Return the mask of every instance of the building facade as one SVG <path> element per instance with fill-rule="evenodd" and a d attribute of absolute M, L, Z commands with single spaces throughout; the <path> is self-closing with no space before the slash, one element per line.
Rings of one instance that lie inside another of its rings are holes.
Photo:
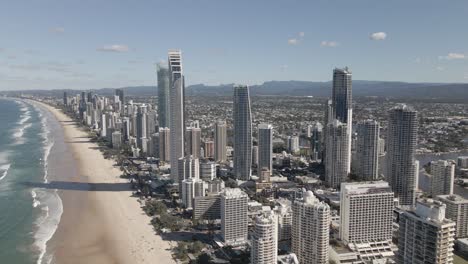
<path fill-rule="evenodd" d="M 446 205 L 445 217 L 452 220 L 456 223 L 456 232 L 455 236 L 458 238 L 468 238 L 468 200 L 458 195 L 441 195 L 436 198 Z"/>
<path fill-rule="evenodd" d="M 386 171 L 385 176 L 396 196 L 399 200 L 399 205 L 410 206 L 414 205 L 416 197 L 416 185 L 419 168 L 419 163 L 415 160 L 415 156 L 417 141 L 418 126 L 417 113 L 414 109 L 406 105 L 398 105 L 389 112 L 387 132 L 386 147 L 387 152 L 386 157 Z"/>
<path fill-rule="evenodd" d="M 222 194 L 221 192 L 221 233 L 224 243 L 228 245 L 242 245 L 247 242 L 248 230 L 248 195 L 238 188 L 226 188 Z"/>
<path fill-rule="evenodd" d="M 424 264 L 428 263 L 437 264 L 449 264 L 453 263 L 453 250 L 455 231 L 455 222 L 445 218 L 446 205 L 438 201 L 429 200 L 417 201 L 415 209 L 403 212 L 399 218 L 399 237 L 398 244 L 397 263 L 406 264 Z"/>
<path fill-rule="evenodd" d="M 349 138 L 348 133 L 348 129 L 346 124 L 342 123 L 338 120 L 334 120 L 332 123 L 328 124 L 326 131 L 327 132 L 326 141 L 325 181 L 328 186 L 332 188 L 339 189 L 341 182 L 346 181 L 349 173 L 348 169 L 350 162 L 348 152 L 350 146 L 348 143 Z"/>
<path fill-rule="evenodd" d="M 368 181 L 376 180 L 378 178 L 379 164 L 379 146 L 380 126 L 378 122 L 374 120 L 368 120 L 358 123 L 357 128 L 357 139 L 356 154 L 357 166 L 356 170 L 359 178 Z"/>
<path fill-rule="evenodd" d="M 271 174 L 273 168 L 272 165 L 273 142 L 273 129 L 272 125 L 268 124 L 260 124 L 258 127 L 258 171 L 260 171 L 264 168 L 268 169 L 269 173 Z"/>
<path fill-rule="evenodd" d="M 216 162 L 226 162 L 227 160 L 226 145 L 227 147 L 227 127 L 225 122 L 224 121 L 220 121 L 215 123 L 215 152 L 214 157 Z"/>
<path fill-rule="evenodd" d="M 293 203 L 292 240 L 291 239 L 292 246 L 291 251 L 297 255 L 300 264 L 327 264 L 329 259 L 328 255 L 329 247 L 329 227 L 331 219 L 330 218 L 330 209 L 327 204 L 318 200 L 311 191 L 307 191 L 301 199 L 296 199 Z"/>
<path fill-rule="evenodd" d="M 277 230 L 277 218 L 270 210 L 270 212 L 262 214 L 255 219 L 254 228 L 252 236 L 251 247 L 251 264 L 277 264 L 278 249 Z"/>
<path fill-rule="evenodd" d="M 358 244 L 382 241 L 387 241 L 391 242 L 392 238 L 392 232 L 394 201 L 394 195 L 388 183 L 383 181 L 375 182 L 364 182 L 342 183 L 340 191 L 340 238 L 345 244 L 354 243 Z"/>
<path fill-rule="evenodd" d="M 182 182 L 178 177 L 178 160 L 185 155 L 185 121 L 184 117 L 185 113 L 185 87 L 182 63 L 182 54 L 180 50 L 172 50 L 168 52 L 169 74 L 169 84 L 170 106 L 170 134 L 171 132 L 170 141 L 170 153 L 171 177 L 176 182 Z"/>
<path fill-rule="evenodd" d="M 247 86 L 234 86 L 234 109 L 233 113 L 234 129 L 234 152 L 233 156 L 234 170 L 234 175 L 237 179 L 244 180 L 249 180 L 251 176 L 252 158 L 252 125 L 250 100 L 249 89 Z"/>
<path fill-rule="evenodd" d="M 169 69 L 163 64 L 159 63 L 157 66 L 157 77 L 158 99 L 158 122 L 159 128 L 170 127 L 170 92 Z"/>

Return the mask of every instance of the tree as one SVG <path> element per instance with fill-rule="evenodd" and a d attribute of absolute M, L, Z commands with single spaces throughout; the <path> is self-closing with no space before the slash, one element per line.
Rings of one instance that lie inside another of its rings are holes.
<path fill-rule="evenodd" d="M 174 254 L 177 259 L 181 260 L 185 260 L 187 257 L 188 252 L 187 247 L 187 243 L 185 242 L 178 242 L 177 246 L 174 249 Z"/>
<path fill-rule="evenodd" d="M 204 247 L 204 244 L 203 243 L 199 241 L 197 241 L 193 242 L 193 243 L 189 245 L 188 249 L 190 253 L 195 254 L 199 253 Z"/>
<path fill-rule="evenodd" d="M 197 259 L 197 264 L 210 264 L 214 263 L 212 261 L 212 257 L 206 253 L 203 253 L 199 255 Z"/>

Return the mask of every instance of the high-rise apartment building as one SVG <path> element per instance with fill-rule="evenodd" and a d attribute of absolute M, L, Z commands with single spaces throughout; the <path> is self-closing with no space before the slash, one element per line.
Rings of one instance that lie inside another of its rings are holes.
<path fill-rule="evenodd" d="M 348 149 L 350 146 L 348 143 L 349 138 L 348 135 L 348 129 L 346 124 L 342 123 L 338 120 L 334 120 L 334 121 L 327 125 L 326 134 L 327 132 L 326 152 L 325 159 L 326 157 L 325 168 L 325 181 L 327 185 L 333 188 L 338 189 L 340 186 L 341 182 L 345 182 L 349 174 L 348 169 L 349 160 Z"/>
<path fill-rule="evenodd" d="M 277 204 L 274 210 L 277 215 L 278 219 L 278 241 L 290 241 L 291 239 L 292 220 L 293 216 L 291 202 L 290 200 L 283 198 L 279 198 L 281 199 L 276 200 Z"/>
<path fill-rule="evenodd" d="M 256 217 L 254 224 L 254 228 L 252 236 L 251 251 L 251 264 L 276 264 L 277 262 L 278 241 L 277 236 L 277 218 L 274 213 L 270 211 L 271 212 L 266 212 Z"/>
<path fill-rule="evenodd" d="M 248 230 L 248 196 L 241 189 L 235 188 L 226 188 L 221 194 L 221 233 L 224 243 L 228 245 L 242 245 L 247 242 Z"/>
<path fill-rule="evenodd" d="M 323 126 L 321 123 L 317 122 L 311 127 L 310 135 L 311 145 L 311 154 L 313 159 L 317 160 L 322 159 L 323 145 Z"/>
<path fill-rule="evenodd" d="M 415 209 L 403 212 L 399 218 L 399 235 L 398 244 L 397 263 L 406 264 L 424 264 L 428 263 L 437 264 L 449 264 L 453 263 L 453 248 L 455 232 L 455 222 L 449 219 L 445 218 L 446 205 L 439 201 L 434 201 L 430 199 L 417 201 Z"/>
<path fill-rule="evenodd" d="M 419 168 L 419 163 L 415 160 L 415 156 L 417 141 L 418 126 L 417 113 L 414 109 L 406 105 L 399 105 L 390 110 L 389 114 L 387 131 L 386 148 L 387 152 L 386 157 L 386 171 L 385 176 L 395 194 L 399 199 L 399 205 L 408 206 L 414 205 L 416 197 L 416 185 Z"/>
<path fill-rule="evenodd" d="M 333 118 L 338 120 L 342 123 L 346 124 L 348 131 L 348 162 L 349 160 L 347 171 L 350 172 L 351 164 L 351 151 L 352 119 L 352 74 L 350 70 L 346 67 L 343 69 L 335 68 L 333 72 L 333 78 L 332 101 L 332 114 Z"/>
<path fill-rule="evenodd" d="M 272 164 L 273 142 L 273 129 L 272 125 L 268 124 L 260 124 L 258 127 L 258 171 L 261 171 L 265 167 L 271 175 L 273 169 Z"/>
<path fill-rule="evenodd" d="M 170 138 L 171 142 L 170 147 L 170 153 L 171 157 L 170 161 L 171 165 L 171 177 L 176 182 L 182 182 L 178 177 L 179 173 L 178 166 L 178 162 L 180 158 L 184 157 L 185 149 L 185 141 L 184 137 L 185 131 L 185 118 L 184 120 L 185 107 L 184 103 L 185 99 L 185 88 L 182 61 L 182 55 L 180 50 L 172 50 L 168 52 L 169 74 L 169 84 L 170 106 L 170 131 L 171 135 Z"/>
<path fill-rule="evenodd" d="M 193 158 L 198 158 L 200 157 L 201 145 L 201 129 L 200 129 L 198 121 L 195 121 L 190 124 L 186 131 L 186 154 L 188 155 L 192 155 Z"/>
<path fill-rule="evenodd" d="M 209 140 L 204 142 L 204 157 L 207 158 L 214 158 L 215 154 L 215 143 L 213 141 Z"/>
<path fill-rule="evenodd" d="M 458 238 L 468 238 L 468 199 L 463 198 L 459 195 L 443 195 L 437 196 L 437 199 L 446 205 L 445 217 L 452 220 L 456 223 L 456 232 L 455 236 Z"/>
<path fill-rule="evenodd" d="M 137 116 L 136 120 L 137 124 L 137 130 L 136 134 L 137 138 L 137 147 L 141 149 L 142 149 L 143 145 L 143 140 L 147 138 L 147 106 L 145 105 L 140 105 L 138 108 Z"/>
<path fill-rule="evenodd" d="M 367 120 L 362 122 L 358 123 L 357 128 L 357 147 L 356 151 L 357 161 L 357 173 L 359 178 L 365 180 L 370 181 L 378 179 L 379 161 L 379 133 L 380 127 L 378 122 L 374 120 Z"/>
<path fill-rule="evenodd" d="M 287 141 L 287 148 L 290 153 L 294 154 L 300 151 L 299 143 L 299 137 L 297 136 L 288 136 Z"/>
<path fill-rule="evenodd" d="M 454 179 L 455 173 L 455 164 L 450 161 L 442 160 L 434 161 L 430 162 L 431 178 L 431 190 L 430 195 L 434 198 L 439 195 L 449 195 L 453 194 Z"/>
<path fill-rule="evenodd" d="M 170 77 L 169 70 L 166 66 L 161 63 L 157 64 L 157 71 L 158 105 L 158 120 L 159 128 L 170 127 Z"/>
<path fill-rule="evenodd" d="M 168 128 L 160 128 L 159 131 L 159 155 L 160 161 L 169 162 L 170 160 L 170 129 Z"/>
<path fill-rule="evenodd" d="M 182 181 L 182 190 L 181 194 L 183 206 L 187 209 L 193 209 L 193 200 L 195 197 L 199 197 L 204 196 L 207 188 L 207 184 L 202 180 L 198 178 L 187 178 Z"/>
<path fill-rule="evenodd" d="M 226 124 L 223 120 L 223 122 L 220 121 L 215 124 L 215 153 L 214 157 L 216 162 L 223 162 L 227 161 L 226 147 L 227 145 L 227 137 Z"/>
<path fill-rule="evenodd" d="M 239 85 L 234 87 L 234 108 L 233 112 L 234 130 L 234 152 L 233 156 L 234 170 L 234 175 L 237 179 L 244 180 L 249 180 L 251 176 L 252 158 L 252 129 L 251 108 L 249 90 L 248 86 Z"/>
<path fill-rule="evenodd" d="M 311 191 L 307 191 L 301 199 L 296 199 L 293 203 L 292 240 L 292 252 L 296 254 L 301 264 L 324 264 L 328 263 L 329 239 L 330 211 L 330 207 L 325 203 L 318 200 Z"/>
<path fill-rule="evenodd" d="M 364 182 L 342 183 L 340 190 L 340 238 L 345 244 L 354 243 L 358 244 L 385 241 L 391 242 L 392 238 L 392 232 L 394 201 L 394 195 L 388 183 L 383 181 L 378 181 L 374 182 Z"/>
<path fill-rule="evenodd" d="M 200 168 L 199 167 L 199 159 L 195 159 L 191 156 L 185 156 L 187 157 L 180 158 L 178 161 L 178 173 L 177 177 L 179 180 L 179 191 L 182 192 L 182 181 L 186 179 L 191 178 L 199 179 Z"/>

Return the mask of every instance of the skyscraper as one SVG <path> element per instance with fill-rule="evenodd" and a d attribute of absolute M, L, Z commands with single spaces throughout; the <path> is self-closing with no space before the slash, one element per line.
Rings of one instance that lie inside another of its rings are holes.
<path fill-rule="evenodd" d="M 185 121 L 184 116 L 185 108 L 184 104 L 185 96 L 184 97 L 185 89 L 182 62 L 181 50 L 172 50 L 168 52 L 169 71 L 170 111 L 170 130 L 171 134 L 170 138 L 171 142 L 170 146 L 171 164 L 171 176 L 175 182 L 181 182 L 178 176 L 178 160 L 183 157 L 185 152 L 184 148 L 185 144 L 184 136 L 185 132 Z"/>
<path fill-rule="evenodd" d="M 324 264 L 328 263 L 329 236 L 330 214 L 330 209 L 327 204 L 318 200 L 311 191 L 307 191 L 301 199 L 296 199 L 293 204 L 292 237 L 292 252 L 296 254 L 301 264 Z"/>
<path fill-rule="evenodd" d="M 226 124 L 224 121 L 220 121 L 215 124 L 215 161 L 220 162 L 224 162 L 227 160 L 226 149 L 226 143 L 227 139 L 226 130 Z"/>
<path fill-rule="evenodd" d="M 387 152 L 386 159 L 387 164 L 385 176 L 395 194 L 399 199 L 400 205 L 414 205 L 416 197 L 416 181 L 419 165 L 415 158 L 418 128 L 417 112 L 407 105 L 398 105 L 389 112 L 388 126 L 387 131 L 386 148 Z"/>
<path fill-rule="evenodd" d="M 362 122 L 358 123 L 357 128 L 358 137 L 357 138 L 357 148 L 356 152 L 357 160 L 357 173 L 359 178 L 365 180 L 370 181 L 378 179 L 378 174 L 379 140 L 379 131 L 380 127 L 378 122 L 373 120 L 367 120 Z"/>
<path fill-rule="evenodd" d="M 455 232 L 455 222 L 445 218 L 446 205 L 439 201 L 428 200 L 416 201 L 416 208 L 402 213 L 399 218 L 398 244 L 397 263 L 407 264 L 424 264 L 428 263 L 441 264 L 449 264 L 453 263 L 453 244 Z"/>
<path fill-rule="evenodd" d="M 185 179 L 192 178 L 199 179 L 200 168 L 199 163 L 199 159 L 196 159 L 191 156 L 185 156 L 187 157 L 183 157 L 178 160 L 178 170 L 179 188 L 180 193 L 182 193 L 182 183 Z"/>
<path fill-rule="evenodd" d="M 340 190 L 340 239 L 345 243 L 369 243 L 386 241 L 390 243 L 392 239 L 392 220 L 394 205 L 394 195 L 388 183 L 383 181 L 367 182 L 342 183 Z"/>
<path fill-rule="evenodd" d="M 351 145 L 352 123 L 352 74 L 350 70 L 346 67 L 343 69 L 335 68 L 333 72 L 332 106 L 333 117 L 346 125 L 348 130 L 348 145 L 349 143 L 348 152 L 348 160 L 347 169 L 348 173 L 350 172 L 351 162 Z"/>
<path fill-rule="evenodd" d="M 119 99 L 119 101 L 123 104 L 125 103 L 124 98 L 124 90 L 122 89 L 117 89 L 115 90 L 115 94 Z"/>
<path fill-rule="evenodd" d="M 266 212 L 260 215 L 255 219 L 253 235 L 252 235 L 251 258 L 251 264 L 273 264 L 277 263 L 278 240 L 277 237 L 277 218 L 272 211 Z"/>
<path fill-rule="evenodd" d="M 141 149 L 142 149 L 143 145 L 143 141 L 147 138 L 147 109 L 146 105 L 140 105 L 138 108 L 137 116 L 136 120 L 137 124 L 137 134 L 136 132 L 137 140 L 137 147 Z"/>
<path fill-rule="evenodd" d="M 157 75 L 158 81 L 157 79 L 158 91 L 158 119 L 159 127 L 170 127 L 170 91 L 169 87 L 170 83 L 169 78 L 169 69 L 164 64 L 160 63 L 157 66 Z"/>
<path fill-rule="evenodd" d="M 333 122 L 327 125 L 326 133 L 327 131 L 326 140 L 327 138 L 326 147 L 326 152 L 325 159 L 326 157 L 325 168 L 325 181 L 328 186 L 337 189 L 340 187 L 341 182 L 347 181 L 348 173 L 348 169 L 349 159 L 348 150 L 350 146 L 348 142 L 349 141 L 347 125 L 342 123 L 338 120 L 334 120 Z"/>
<path fill-rule="evenodd" d="M 170 160 L 170 129 L 168 128 L 160 128 L 159 131 L 159 155 L 160 161 L 169 162 Z"/>
<path fill-rule="evenodd" d="M 248 229 L 248 196 L 241 189 L 235 188 L 226 188 L 222 194 L 221 192 L 221 234 L 224 242 L 228 245 L 241 245 L 247 243 Z"/>
<path fill-rule="evenodd" d="M 258 127 L 258 169 L 259 173 L 264 167 L 268 170 L 271 175 L 272 172 L 272 163 L 273 141 L 273 129 L 272 125 L 268 124 L 260 124 Z"/>
<path fill-rule="evenodd" d="M 449 195 L 453 194 L 453 190 L 455 171 L 455 164 L 449 161 L 443 160 L 436 161 L 432 161 L 430 164 L 431 176 L 431 194 L 434 198 L 439 195 Z"/>
<path fill-rule="evenodd" d="M 195 121 L 190 124 L 186 131 L 186 154 L 188 155 L 192 155 L 193 158 L 198 158 L 200 157 L 201 145 L 201 129 L 200 129 L 198 121 Z"/>
<path fill-rule="evenodd" d="M 312 158 L 317 160 L 318 159 L 322 159 L 323 143 L 323 126 L 321 123 L 317 122 L 311 127 L 311 148 Z"/>
<path fill-rule="evenodd" d="M 298 153 L 300 149 L 299 144 L 299 137 L 297 136 L 288 136 L 287 141 L 287 147 L 289 152 L 293 154 Z"/>
<path fill-rule="evenodd" d="M 234 107 L 233 111 L 234 131 L 234 155 L 233 159 L 234 165 L 234 175 L 237 179 L 244 180 L 249 180 L 251 176 L 252 156 L 252 126 L 249 90 L 248 86 L 239 85 L 234 87 Z"/>

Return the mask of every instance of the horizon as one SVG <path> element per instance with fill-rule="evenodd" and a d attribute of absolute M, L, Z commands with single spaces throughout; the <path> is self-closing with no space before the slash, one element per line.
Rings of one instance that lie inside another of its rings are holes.
<path fill-rule="evenodd" d="M 277 2 L 257 1 L 215 2 L 211 0 L 192 2 L 151 2 L 129 3 L 122 1 L 85 1 L 79 2 L 51 0 L 44 2 L 11 1 L 0 10 L 0 33 L 7 37 L 0 45 L 0 57 L 4 62 L 0 67 L 0 90 L 74 89 L 79 90 L 98 89 L 104 87 L 154 86 L 156 82 L 156 63 L 167 58 L 167 51 L 179 47 L 183 53 L 184 74 L 188 85 L 201 84 L 209 86 L 231 83 L 257 85 L 274 79 L 278 81 L 300 80 L 325 83 L 331 79 L 333 68 L 348 65 L 356 79 L 406 82 L 413 83 L 468 83 L 468 35 L 462 33 L 467 22 L 468 2 L 459 0 L 446 3 L 434 0 L 400 1 L 376 4 L 370 0 L 339 3 L 326 1 L 310 2 Z M 169 25 L 160 22 L 174 18 L 172 10 L 178 10 L 178 17 Z"/>

